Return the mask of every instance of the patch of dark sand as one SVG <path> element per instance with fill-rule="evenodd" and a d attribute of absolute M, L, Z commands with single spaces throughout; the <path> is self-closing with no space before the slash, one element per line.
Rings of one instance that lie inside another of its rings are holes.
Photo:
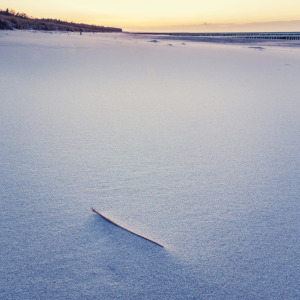
<path fill-rule="evenodd" d="M 250 48 L 258 50 L 265 50 L 265 48 L 261 47 L 257 47 L 253 46 L 251 47 L 247 47 Z"/>

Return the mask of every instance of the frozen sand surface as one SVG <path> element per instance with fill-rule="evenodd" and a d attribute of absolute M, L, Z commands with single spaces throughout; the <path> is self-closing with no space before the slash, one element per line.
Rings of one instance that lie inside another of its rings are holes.
<path fill-rule="evenodd" d="M 121 34 L 71 34 L 20 32 L 1 32 L 0 45 L 0 115 L 1 253 L 1 298 L 8 299 L 299 299 L 299 146 L 300 140 L 299 101 L 300 53 L 298 49 L 267 47 L 262 51 L 243 45 L 226 45 L 169 41 L 147 42 L 157 38 L 142 38 Z M 124 227 L 164 244 L 164 250 L 114 227 L 90 211 L 91 205 Z"/>
<path fill-rule="evenodd" d="M 104 43 L 111 41 L 138 43 L 151 42 L 155 44 L 168 45 L 172 42 L 172 44 L 179 46 L 188 44 L 190 46 L 198 46 L 206 44 L 242 45 L 260 47 L 269 47 L 298 48 L 300 47 L 300 41 L 296 40 L 282 40 L 260 39 L 238 38 L 206 37 L 180 36 L 155 35 L 151 34 L 118 33 L 84 33 L 79 39 L 79 33 L 52 31 L 53 32 L 31 31 L 28 30 L 24 31 L 0 31 L 0 41 L 6 41 L 2 46 L 8 45 L 9 42 L 16 43 L 23 46 L 28 45 L 34 45 L 54 47 L 90 47 L 99 45 L 99 42 Z"/>

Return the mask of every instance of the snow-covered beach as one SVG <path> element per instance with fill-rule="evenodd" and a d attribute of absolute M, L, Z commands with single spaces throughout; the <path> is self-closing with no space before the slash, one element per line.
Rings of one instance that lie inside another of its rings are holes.
<path fill-rule="evenodd" d="M 179 38 L 118 33 L 85 34 L 53 32 L 16 31 L 0 31 L 0 157 L 1 299 L 299 299 L 300 263 L 299 259 L 300 139 L 300 56 L 299 41 L 253 41 Z M 91 211 L 92 206 L 117 223 L 164 246 L 159 247 L 110 224 Z"/>

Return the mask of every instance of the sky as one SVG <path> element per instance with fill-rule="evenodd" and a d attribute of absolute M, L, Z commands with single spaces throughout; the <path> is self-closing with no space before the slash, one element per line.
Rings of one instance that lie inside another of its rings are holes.
<path fill-rule="evenodd" d="M 300 31 L 300 0 L 211 0 L 182 0 L 178 1 L 164 0 L 87 0 L 0 0 L 0 9 L 3 10 L 7 8 L 13 9 L 17 12 L 23 12 L 31 16 L 39 18 L 48 18 L 59 19 L 81 23 L 86 23 L 106 26 L 119 27 L 126 31 L 176 31 L 199 32 L 234 31 Z"/>

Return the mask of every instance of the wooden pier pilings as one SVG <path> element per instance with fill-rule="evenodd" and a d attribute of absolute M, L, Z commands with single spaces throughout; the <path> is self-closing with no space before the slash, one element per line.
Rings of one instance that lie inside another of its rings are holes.
<path fill-rule="evenodd" d="M 217 33 L 190 33 L 186 32 L 174 33 L 157 33 L 149 32 L 145 33 L 137 32 L 135 34 L 161 35 L 168 36 L 192 37 L 208 37 L 231 38 L 241 38 L 260 39 L 293 40 L 300 40 L 300 32 L 229 32 L 221 33 L 223 32 Z"/>

